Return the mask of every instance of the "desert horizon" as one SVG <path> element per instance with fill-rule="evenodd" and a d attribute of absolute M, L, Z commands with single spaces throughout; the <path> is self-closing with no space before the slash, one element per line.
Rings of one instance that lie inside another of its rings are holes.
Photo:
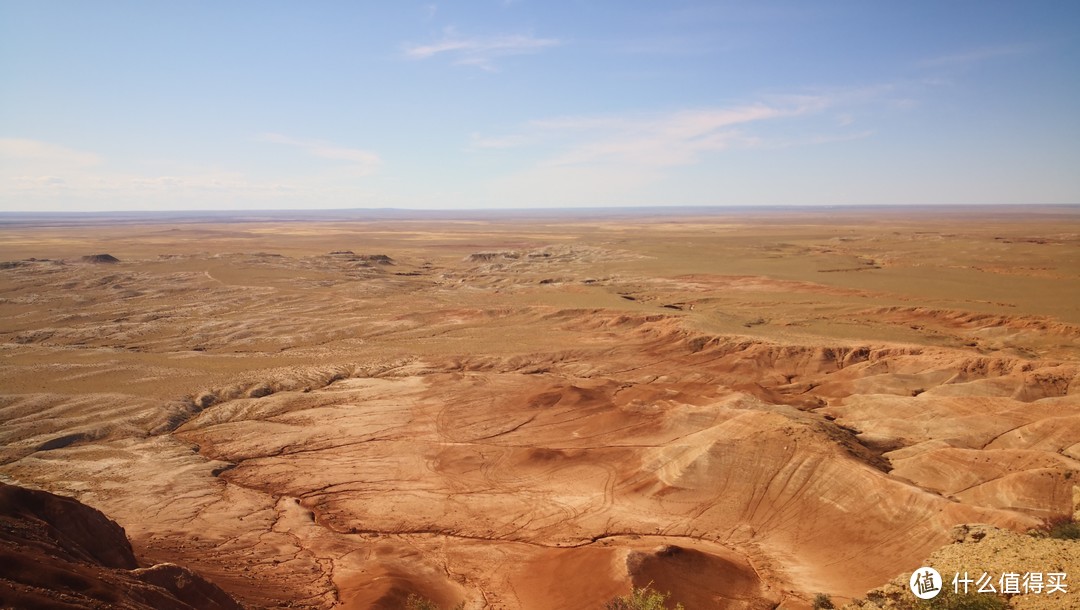
<path fill-rule="evenodd" d="M 423 0 L 419 2 L 81 2 L 0 0 L 0 536 L 0 610 L 1080 610 L 1080 36 L 1080 2 L 929 2 Z"/>
<path fill-rule="evenodd" d="M 0 580 L 5 605 L 86 604 L 106 588 L 123 607 L 402 608 L 419 600 L 440 608 L 599 608 L 636 588 L 648 587 L 692 608 L 811 608 L 819 595 L 863 609 L 913 602 L 906 579 L 920 565 L 942 572 L 1080 572 L 1076 542 L 1029 534 L 1080 509 L 1080 206 L 895 208 L 601 211 L 477 214 L 335 210 L 302 221 L 295 212 L 233 212 L 79 217 L 0 215 L 0 483 L 68 496 L 119 524 L 124 532 L 90 535 L 99 540 L 130 540 L 131 555 L 115 565 L 71 551 L 49 551 L 21 525 L 7 529 L 7 562 L 34 561 L 36 551 L 53 556 L 51 577 L 18 570 Z M 1007 596 L 1014 608 L 1078 607 L 1072 589 Z M 200 583 L 197 589 L 172 586 L 169 601 L 142 605 L 157 579 Z M 8 524 L 30 519 L 12 486 L 0 500 Z M 54 516 L 82 510 L 56 500 L 43 501 Z"/>

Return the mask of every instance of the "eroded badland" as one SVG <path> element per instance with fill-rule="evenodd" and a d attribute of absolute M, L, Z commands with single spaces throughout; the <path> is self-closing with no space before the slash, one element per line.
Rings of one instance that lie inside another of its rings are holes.
<path fill-rule="evenodd" d="M 1080 214 L 1076 207 L 915 213 L 893 210 L 683 217 L 441 221 L 245 222 L 48 226 L 11 224 L 0 228 L 0 347 L 0 480 L 74 497 L 124 526 L 139 562 L 187 565 L 250 607 L 397 608 L 411 592 L 448 607 L 464 600 L 467 608 L 591 608 L 650 581 L 689 609 L 798 607 L 819 592 L 852 599 L 923 563 L 959 524 L 982 523 L 1023 532 L 1048 516 L 1070 514 L 1080 469 Z M 81 258 L 105 252 L 119 261 Z"/>

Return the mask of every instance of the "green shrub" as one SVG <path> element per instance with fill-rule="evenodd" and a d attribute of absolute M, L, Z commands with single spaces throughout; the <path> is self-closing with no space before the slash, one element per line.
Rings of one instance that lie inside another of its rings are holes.
<path fill-rule="evenodd" d="M 439 610 L 438 606 L 433 601 L 410 593 L 406 601 L 405 610 Z"/>
<path fill-rule="evenodd" d="M 633 588 L 630 594 L 613 599 L 605 605 L 605 610 L 669 610 L 666 601 L 670 594 L 657 592 L 651 589 L 651 583 L 641 588 Z M 680 603 L 676 603 L 672 610 L 684 610 Z"/>
<path fill-rule="evenodd" d="M 1039 527 L 1028 532 L 1035 537 L 1046 537 L 1067 540 L 1080 540 L 1080 522 L 1076 521 L 1071 515 L 1060 515 L 1058 516 L 1044 519 Z"/>
<path fill-rule="evenodd" d="M 835 609 L 835 606 L 829 595 L 823 593 L 819 593 L 815 595 L 812 604 L 812 608 L 815 610 L 830 610 Z"/>
<path fill-rule="evenodd" d="M 405 606 L 405 610 L 441 610 L 436 603 L 426 598 L 411 593 L 406 600 Z M 455 606 L 453 610 L 464 610 L 464 601 Z"/>
<path fill-rule="evenodd" d="M 1048 533 L 1049 537 L 1057 539 L 1074 540 L 1080 540 L 1080 523 L 1070 517 L 1067 517 L 1055 520 L 1052 520 L 1049 524 Z"/>
<path fill-rule="evenodd" d="M 932 600 L 921 600 L 914 606 L 919 610 L 1007 610 L 1011 607 L 1007 600 L 992 594 L 966 593 L 956 593 L 946 590 Z"/>

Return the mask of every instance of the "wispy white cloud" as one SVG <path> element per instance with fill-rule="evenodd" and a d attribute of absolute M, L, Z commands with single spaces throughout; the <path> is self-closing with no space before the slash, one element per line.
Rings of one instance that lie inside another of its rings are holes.
<path fill-rule="evenodd" d="M 324 159 L 348 162 L 353 165 L 355 170 L 362 175 L 374 173 L 381 164 L 381 159 L 376 153 L 365 150 L 340 146 L 326 141 L 296 138 L 274 133 L 267 133 L 262 135 L 260 139 L 264 141 L 296 147 L 313 156 Z"/>
<path fill-rule="evenodd" d="M 746 135 L 739 131 L 736 126 L 783 116 L 798 111 L 758 104 L 744 107 L 703 109 L 682 111 L 651 117 L 606 117 L 579 119 L 565 119 L 541 122 L 540 127 L 595 135 L 548 161 L 551 165 L 577 165 L 606 162 L 658 167 L 692 164 L 705 152 L 722 150 L 746 142 Z"/>
<path fill-rule="evenodd" d="M 769 95 L 751 103 L 666 111 L 554 117 L 530 121 L 515 132 L 493 136 L 473 134 L 471 141 L 475 153 L 508 154 L 508 149 L 518 148 L 515 156 L 527 155 L 535 159 L 530 165 L 490 182 L 494 199 L 505 198 L 516 192 L 521 205 L 588 205 L 649 203 L 665 196 L 680 168 L 714 161 L 712 155 L 727 151 L 752 149 L 772 150 L 814 146 L 873 137 L 872 127 L 853 128 L 860 106 L 887 107 L 897 88 L 887 84 L 866 87 L 836 89 L 793 95 Z"/>
<path fill-rule="evenodd" d="M 488 70 L 495 70 L 495 59 L 506 56 L 536 53 L 544 49 L 561 45 L 563 41 L 553 38 L 540 38 L 529 35 L 504 35 L 489 37 L 459 37 L 452 29 L 447 31 L 441 40 L 427 44 L 407 46 L 405 50 L 406 57 L 416 60 L 423 60 L 442 55 L 453 57 L 455 64 L 476 66 Z"/>
<path fill-rule="evenodd" d="M 0 138 L 0 158 L 12 162 L 30 163 L 41 166 L 62 167 L 87 167 L 99 164 L 102 160 L 98 155 L 38 140 L 17 138 Z"/>
<path fill-rule="evenodd" d="M 189 164 L 157 161 L 151 172 L 144 163 L 123 163 L 97 154 L 37 140 L 0 137 L 0 207 L 7 205 L 39 210 L 74 210 L 86 206 L 95 209 L 140 209 L 148 206 L 162 209 L 240 207 L 274 207 L 304 205 L 314 201 L 333 207 L 359 205 L 366 201 L 375 203 L 374 194 L 365 186 L 371 178 L 364 177 L 378 165 L 378 157 L 372 153 L 316 141 L 301 140 L 268 133 L 265 140 L 295 146 L 316 157 L 345 162 L 314 170 L 300 170 L 287 174 L 260 174 L 213 167 L 194 167 Z"/>
<path fill-rule="evenodd" d="M 818 112 L 829 106 L 831 100 L 819 96 L 801 95 L 778 97 L 774 100 L 737 106 L 687 109 L 661 113 L 641 113 L 558 117 L 528 122 L 520 133 L 489 137 L 474 135 L 472 139 L 473 148 L 507 148 L 533 145 L 546 145 L 558 151 L 547 158 L 540 164 L 547 166 L 620 165 L 657 168 L 694 164 L 706 153 L 738 147 L 743 148 L 761 146 L 764 140 L 746 130 L 751 124 Z"/>
<path fill-rule="evenodd" d="M 170 207 L 180 207 L 194 204 L 198 207 L 212 207 L 247 200 L 257 200 L 269 204 L 298 191 L 297 185 L 284 180 L 254 180 L 238 172 L 208 171 L 184 174 L 147 175 L 124 171 L 103 172 L 90 169 L 68 171 L 60 175 L 38 175 L 14 171 L 9 175 L 0 175 L 0 199 L 19 203 L 23 205 L 33 204 L 44 209 L 71 209 L 83 202 L 107 209 L 139 208 L 148 205 L 164 205 Z"/>

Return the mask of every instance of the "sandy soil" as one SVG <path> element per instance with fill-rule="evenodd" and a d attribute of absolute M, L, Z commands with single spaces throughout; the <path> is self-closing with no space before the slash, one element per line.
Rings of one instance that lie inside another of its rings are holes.
<path fill-rule="evenodd" d="M 649 582 L 689 608 L 805 608 L 816 592 L 851 600 L 922 564 L 959 523 L 984 523 L 1021 532 L 1049 516 L 1069 513 L 1080 474 L 1080 209 L 1016 213 L 977 209 L 974 216 L 852 212 L 666 219 L 187 223 L 0 227 L 0 417 L 0 480 L 76 497 L 123 525 L 141 562 L 188 565 L 249 607 L 398 608 L 410 593 L 469 608 L 589 608 Z"/>
<path fill-rule="evenodd" d="M 953 530 L 953 542 L 934 552 L 923 565 L 935 568 L 941 575 L 945 592 L 964 592 L 991 597 L 990 588 L 999 593 L 1006 590 L 1018 592 L 1006 596 L 1011 607 L 1017 610 L 1054 610 L 1077 607 L 1075 591 L 1070 591 L 1076 584 L 1067 577 L 1080 573 L 1080 553 L 1076 553 L 1079 542 L 1018 533 L 989 526 L 976 524 L 959 526 Z M 914 597 L 909 590 L 910 572 L 900 576 L 884 586 L 869 592 L 865 598 L 853 601 L 844 610 L 900 610 L 909 606 Z M 1050 586 L 1050 573 L 1066 574 L 1059 592 L 1057 585 Z M 1018 582 L 1003 584 L 1003 576 L 1012 574 Z M 1039 574 L 1039 581 L 1031 579 L 1030 574 Z"/>

